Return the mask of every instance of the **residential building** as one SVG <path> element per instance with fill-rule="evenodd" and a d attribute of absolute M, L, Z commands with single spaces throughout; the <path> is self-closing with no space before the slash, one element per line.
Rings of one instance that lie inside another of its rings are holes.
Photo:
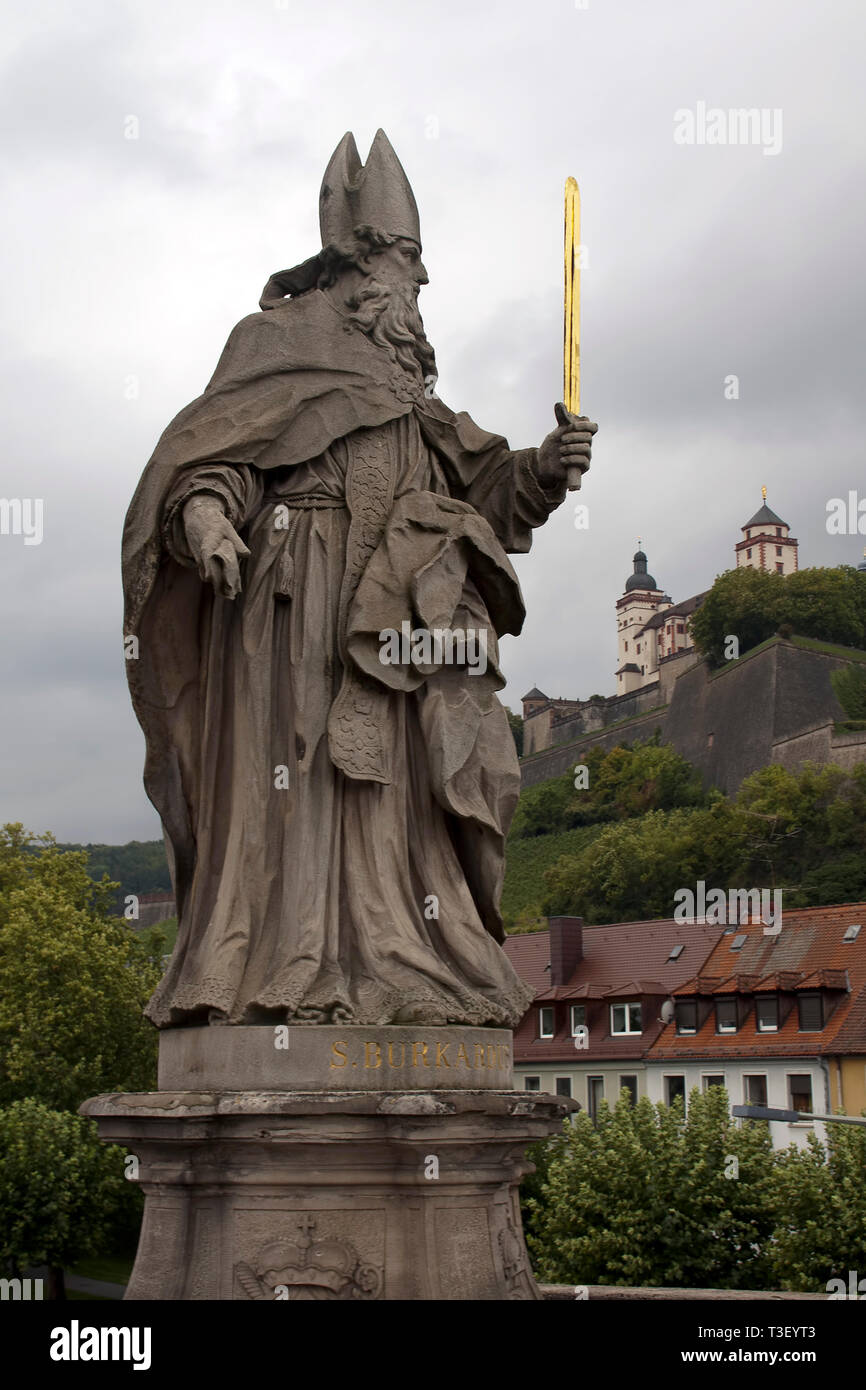
<path fill-rule="evenodd" d="M 734 1104 L 749 1103 L 813 1113 L 831 1113 L 840 1108 L 855 1116 L 866 1107 L 866 903 L 783 910 L 780 933 L 772 936 L 759 918 L 728 929 L 717 942 L 699 971 L 673 988 L 674 1019 L 659 1028 L 646 1053 L 646 1090 L 651 1099 L 669 1101 L 692 1090 L 724 1084 Z M 825 1125 L 805 1120 L 791 1123 L 770 1122 L 774 1146 L 805 1145 L 810 1131 L 824 1139 Z"/>
<path fill-rule="evenodd" d="M 661 1029 L 660 1009 L 676 988 L 700 970 L 723 929 L 705 924 L 680 924 L 669 920 L 586 927 L 579 917 L 551 917 L 548 931 L 510 936 L 504 947 L 517 973 L 536 989 L 533 1002 L 514 1034 L 515 1087 L 522 1089 L 571 1096 L 593 1115 L 602 1099 L 614 1104 L 623 1085 L 637 1098 L 646 1093 L 645 1054 Z"/>

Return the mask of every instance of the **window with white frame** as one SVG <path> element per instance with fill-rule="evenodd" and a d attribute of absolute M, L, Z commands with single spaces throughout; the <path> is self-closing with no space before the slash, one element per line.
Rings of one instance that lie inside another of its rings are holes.
<path fill-rule="evenodd" d="M 715 1004 L 716 1016 L 716 1031 L 720 1034 L 737 1032 L 737 1004 L 735 998 L 717 999 Z"/>
<path fill-rule="evenodd" d="M 704 1074 L 702 1077 L 702 1090 L 705 1092 L 714 1087 L 725 1087 L 725 1078 L 724 1074 Z"/>
<path fill-rule="evenodd" d="M 553 1038 L 554 1034 L 554 1010 L 552 1006 L 540 1007 L 538 1012 L 539 1034 L 539 1038 Z"/>
<path fill-rule="evenodd" d="M 642 1033 L 641 1006 L 640 1002 L 628 1002 L 611 1005 L 610 1018 L 610 1030 L 612 1035 L 634 1035 Z"/>
<path fill-rule="evenodd" d="M 698 1019 L 697 1012 L 697 1001 L 681 1000 L 675 1002 L 675 1010 L 676 1030 L 678 1034 L 693 1034 L 697 1032 Z"/>
<path fill-rule="evenodd" d="M 570 1011 L 570 1028 L 572 1036 L 576 1036 L 578 1031 L 586 1026 L 586 1006 L 583 1004 L 572 1004 Z"/>
<path fill-rule="evenodd" d="M 536 1092 L 540 1091 L 540 1076 L 527 1076 L 524 1077 L 524 1087 L 525 1091 Z"/>
<path fill-rule="evenodd" d="M 777 997 L 772 996 L 765 998 L 758 998 L 756 1002 L 756 1011 L 757 1027 L 759 1032 L 765 1032 L 778 1031 L 779 1023 L 779 1006 Z"/>

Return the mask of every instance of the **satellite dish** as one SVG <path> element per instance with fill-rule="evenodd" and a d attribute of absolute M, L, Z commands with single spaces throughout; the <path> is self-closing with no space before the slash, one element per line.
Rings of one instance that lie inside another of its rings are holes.
<path fill-rule="evenodd" d="M 672 1000 L 665 1000 L 661 1007 L 661 1021 L 666 1025 L 672 1023 L 675 1017 L 675 1007 Z"/>

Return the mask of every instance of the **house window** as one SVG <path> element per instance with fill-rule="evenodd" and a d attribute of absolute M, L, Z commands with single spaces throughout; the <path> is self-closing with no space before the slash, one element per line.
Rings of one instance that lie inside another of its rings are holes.
<path fill-rule="evenodd" d="M 824 1027 L 823 1008 L 823 1001 L 821 995 L 817 994 L 803 994 L 798 999 L 799 1031 L 819 1031 Z"/>
<path fill-rule="evenodd" d="M 555 1081 L 555 1095 L 570 1098 L 572 1095 L 572 1083 L 570 1077 L 557 1077 Z"/>
<path fill-rule="evenodd" d="M 582 1004 L 572 1004 L 570 1011 L 570 1023 L 572 1037 L 577 1034 L 578 1029 L 586 1026 L 586 1006 Z"/>
<path fill-rule="evenodd" d="M 777 1031 L 779 1026 L 778 1007 L 778 999 L 774 997 L 760 998 L 756 1001 L 756 1013 L 758 1032 L 764 1032 Z"/>
<path fill-rule="evenodd" d="M 767 1080 L 765 1074 L 745 1074 L 743 1078 L 744 1086 L 744 1101 L 748 1104 L 766 1107 L 767 1103 Z"/>
<path fill-rule="evenodd" d="M 524 1076 L 524 1090 L 530 1092 L 540 1092 L 540 1076 Z"/>
<path fill-rule="evenodd" d="M 676 1028 L 677 1034 L 693 1034 L 697 1032 L 697 1003 L 693 1001 L 678 1001 L 675 1005 Z"/>
<path fill-rule="evenodd" d="M 724 1087 L 725 1083 L 725 1078 L 724 1074 L 706 1074 L 702 1076 L 702 1090 L 705 1092 L 714 1087 Z"/>
<path fill-rule="evenodd" d="M 612 1035 L 623 1035 L 640 1034 L 642 1030 L 640 1002 L 611 1005 L 611 1026 L 610 1030 Z"/>
<path fill-rule="evenodd" d="M 678 634 L 683 635 L 685 631 L 684 624 L 681 623 L 677 623 L 676 630 Z"/>
<path fill-rule="evenodd" d="M 747 559 L 747 560 L 751 560 L 752 556 L 752 552 L 751 548 L 748 548 L 746 553 Z"/>
<path fill-rule="evenodd" d="M 777 537 L 782 535 L 782 530 L 780 527 L 776 527 L 776 533 Z"/>
<path fill-rule="evenodd" d="M 812 1090 L 812 1083 L 810 1074 L 788 1074 L 788 1091 L 790 1108 L 802 1113 L 813 1113 Z"/>
<path fill-rule="evenodd" d="M 587 1095 L 589 1116 L 594 1121 L 597 1117 L 599 1108 L 604 1096 L 604 1079 L 600 1076 L 589 1076 L 587 1080 Z"/>
<path fill-rule="evenodd" d="M 735 1033 L 737 1029 L 737 1005 L 734 999 L 716 1000 L 716 1033 Z"/>
<path fill-rule="evenodd" d="M 539 1009 L 539 1037 L 543 1039 L 548 1038 L 553 1038 L 554 1034 L 554 1010 L 552 1006 L 547 1007 L 543 1007 Z"/>
<path fill-rule="evenodd" d="M 630 1100 L 632 1105 L 636 1104 L 638 1096 L 638 1091 L 637 1076 L 633 1074 L 627 1074 L 625 1075 L 620 1075 L 619 1080 L 620 1089 L 627 1089 L 630 1095 Z"/>
<path fill-rule="evenodd" d="M 624 644 L 624 650 L 627 651 L 628 649 L 628 641 L 626 640 Z"/>
<path fill-rule="evenodd" d="M 778 573 L 783 573 L 784 568 L 783 563 L 777 561 L 775 568 Z"/>
<path fill-rule="evenodd" d="M 664 1077 L 665 1085 L 666 1105 L 671 1106 L 677 1099 L 681 1099 L 685 1106 L 685 1078 L 681 1075 L 668 1075 Z"/>
<path fill-rule="evenodd" d="M 776 555 L 781 557 L 782 553 L 782 547 L 780 546 L 776 546 Z"/>
<path fill-rule="evenodd" d="M 641 650 L 641 646 L 639 642 L 637 645 L 636 643 L 636 653 L 639 654 Z"/>

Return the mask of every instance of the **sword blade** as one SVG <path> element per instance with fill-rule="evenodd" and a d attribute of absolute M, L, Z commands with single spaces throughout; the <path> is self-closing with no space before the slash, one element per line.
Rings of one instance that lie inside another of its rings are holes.
<path fill-rule="evenodd" d="M 568 410 L 575 415 L 580 415 L 580 275 L 579 258 L 580 236 L 580 196 L 578 184 L 573 177 L 568 177 L 565 187 L 564 229 L 564 366 L 563 378 L 564 402 Z"/>

